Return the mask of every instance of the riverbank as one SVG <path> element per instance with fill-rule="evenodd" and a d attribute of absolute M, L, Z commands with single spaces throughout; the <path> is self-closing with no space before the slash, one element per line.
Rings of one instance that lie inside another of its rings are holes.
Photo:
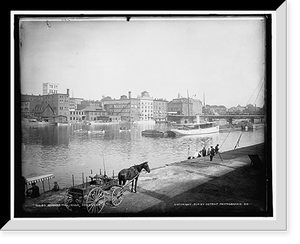
<path fill-rule="evenodd" d="M 251 161 L 247 154 L 257 154 L 263 163 L 265 159 L 264 154 L 264 144 L 260 144 L 225 152 L 214 157 L 213 161 L 209 161 L 209 157 L 193 159 L 176 162 L 154 169 L 149 173 L 141 173 L 138 182 L 137 193 L 131 193 L 129 190 L 125 192 L 123 201 L 118 207 L 113 207 L 110 202 L 107 202 L 101 213 L 96 216 L 167 216 L 250 216 L 260 216 L 265 214 L 265 184 L 264 173 L 261 169 L 251 166 Z M 63 202 L 66 190 L 65 188 L 57 192 L 47 192 L 35 199 L 26 199 L 24 206 L 25 213 L 29 216 L 90 216 L 84 208 L 80 212 L 75 214 L 68 211 L 64 206 Z"/>

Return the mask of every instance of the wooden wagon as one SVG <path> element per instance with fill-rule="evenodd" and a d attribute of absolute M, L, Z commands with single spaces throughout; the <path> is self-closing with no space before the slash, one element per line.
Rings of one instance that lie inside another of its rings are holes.
<path fill-rule="evenodd" d="M 113 206 L 118 206 L 122 202 L 124 195 L 123 196 L 124 190 L 124 186 L 117 185 L 119 180 L 100 175 L 96 175 L 92 177 L 92 181 L 86 184 L 86 186 L 82 188 L 80 187 L 70 187 L 66 192 L 64 200 L 65 207 L 70 211 L 75 212 L 79 212 L 81 208 L 85 206 L 88 212 L 92 214 L 96 214 L 101 212 L 106 202 L 110 201 Z"/>

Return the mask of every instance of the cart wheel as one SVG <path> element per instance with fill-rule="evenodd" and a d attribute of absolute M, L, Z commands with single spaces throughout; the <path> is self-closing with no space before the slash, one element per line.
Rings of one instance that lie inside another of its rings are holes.
<path fill-rule="evenodd" d="M 104 206 L 105 202 L 105 195 L 103 191 L 100 187 L 95 187 L 97 188 L 93 188 L 89 193 L 87 197 L 86 203 L 87 211 L 90 213 L 100 213 L 102 210 Z"/>
<path fill-rule="evenodd" d="M 77 198 L 72 195 L 69 191 L 70 190 L 67 190 L 65 195 L 64 202 L 66 209 L 72 212 L 79 212 L 80 209 L 82 205 L 82 201 L 83 201 L 81 197 L 77 197 Z"/>
<path fill-rule="evenodd" d="M 111 198 L 112 202 L 112 203 L 114 206 L 118 206 L 122 201 L 124 197 L 124 192 L 123 187 L 119 186 L 115 186 L 111 188 L 113 189 L 112 194 Z"/>

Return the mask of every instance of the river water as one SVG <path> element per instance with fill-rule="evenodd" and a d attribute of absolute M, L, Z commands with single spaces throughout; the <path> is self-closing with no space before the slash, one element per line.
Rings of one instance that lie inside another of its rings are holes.
<path fill-rule="evenodd" d="M 120 125 L 116 124 L 107 125 L 101 124 L 95 125 L 73 124 L 69 126 L 54 126 L 46 125 L 35 128 L 26 127 L 22 127 L 22 173 L 26 178 L 53 173 L 56 178 L 51 181 L 57 181 L 61 187 L 67 187 L 72 185 L 72 173 L 76 184 L 82 183 L 82 172 L 85 178 L 92 174 L 99 173 L 103 173 L 105 168 L 107 176 L 117 175 L 118 171 L 148 160 L 151 169 L 170 163 L 176 162 L 187 159 L 188 155 L 192 155 L 201 148 L 219 144 L 221 152 L 231 150 L 234 148 L 240 136 L 239 148 L 264 142 L 264 129 L 259 129 L 244 132 L 238 131 L 226 131 L 204 136 L 184 136 L 172 138 L 151 138 L 141 136 L 141 132 L 146 129 L 157 129 L 166 130 L 171 129 L 166 125 L 140 125 L 132 126 L 130 131 L 119 131 Z M 104 128 L 105 133 L 99 133 Z"/>

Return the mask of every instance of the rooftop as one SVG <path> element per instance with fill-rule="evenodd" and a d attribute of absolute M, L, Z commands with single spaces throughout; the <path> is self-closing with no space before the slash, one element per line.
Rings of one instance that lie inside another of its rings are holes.
<path fill-rule="evenodd" d="M 90 105 L 92 106 L 88 106 L 81 110 L 84 111 L 107 111 L 101 107 L 97 106 L 96 106 Z"/>

